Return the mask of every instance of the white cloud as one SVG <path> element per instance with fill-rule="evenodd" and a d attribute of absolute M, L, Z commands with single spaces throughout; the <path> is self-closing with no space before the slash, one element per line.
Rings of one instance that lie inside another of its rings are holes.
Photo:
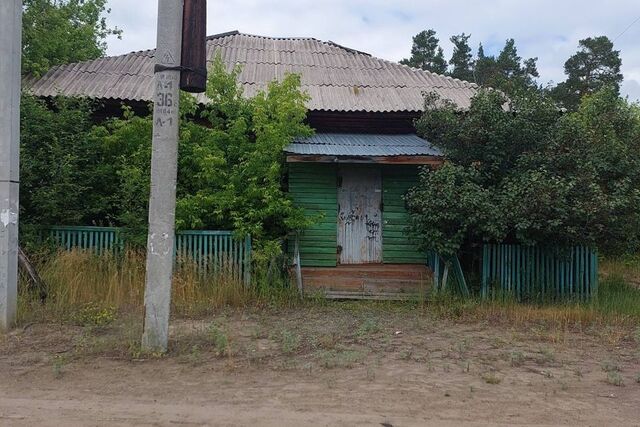
<path fill-rule="evenodd" d="M 509 0 L 459 1 L 449 0 L 397 0 L 393 1 L 383 0 L 208 0 L 208 33 L 213 34 L 236 29 L 247 33 L 275 36 L 308 36 L 336 42 L 390 60 L 398 60 L 409 55 L 411 36 L 424 29 L 434 27 L 448 56 L 452 50 L 449 36 L 463 32 L 471 33 L 474 51 L 480 41 L 489 52 L 499 50 L 507 38 L 514 37 L 520 54 L 524 57 L 537 56 L 541 83 L 564 80 L 563 63 L 577 49 L 578 39 L 603 34 L 615 39 L 640 13 L 637 0 L 583 1 L 535 0 L 531 1 Z M 157 0 L 108 0 L 112 12 L 108 21 L 124 30 L 123 40 L 109 39 L 109 54 L 117 54 L 154 47 L 157 4 Z M 640 21 L 615 40 L 615 47 L 621 51 L 625 81 L 622 92 L 634 99 L 639 98 L 640 72 Z"/>

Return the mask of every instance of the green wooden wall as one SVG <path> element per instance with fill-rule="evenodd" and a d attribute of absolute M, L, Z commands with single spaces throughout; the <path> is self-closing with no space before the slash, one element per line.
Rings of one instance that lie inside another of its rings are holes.
<path fill-rule="evenodd" d="M 409 218 L 403 197 L 409 189 L 416 184 L 418 176 L 418 166 L 386 166 L 382 168 L 383 190 L 383 263 L 413 264 L 426 263 L 426 254 L 422 253 L 406 234 L 406 228 L 408 224 Z"/>
<path fill-rule="evenodd" d="M 289 166 L 289 191 L 295 204 L 304 208 L 307 215 L 312 217 L 321 216 L 319 221 L 304 231 L 300 238 L 300 246 L 301 266 L 336 266 L 337 252 L 337 185 L 336 166 L 330 164 L 292 163 Z M 289 250 L 293 251 L 293 244 L 289 244 Z"/>
<path fill-rule="evenodd" d="M 289 191 L 296 205 L 303 207 L 309 216 L 322 215 L 321 220 L 303 232 L 300 239 L 301 266 L 336 266 L 337 252 L 337 167 L 331 164 L 291 163 L 289 167 Z M 408 219 L 403 196 L 417 182 L 418 166 L 373 166 L 382 168 L 383 203 L 383 224 L 382 229 L 383 263 L 392 263 L 421 264 L 426 262 L 426 255 L 418 250 L 417 246 L 406 234 Z M 289 244 L 289 250 L 292 255 L 293 244 Z"/>

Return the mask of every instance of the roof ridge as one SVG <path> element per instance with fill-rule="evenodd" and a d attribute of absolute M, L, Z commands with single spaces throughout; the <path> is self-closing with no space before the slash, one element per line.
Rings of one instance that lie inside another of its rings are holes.
<path fill-rule="evenodd" d="M 458 82 L 463 84 L 463 86 L 473 88 L 478 88 L 480 87 L 477 83 L 471 82 L 442 74 L 437 73 L 430 71 L 400 63 L 400 62 L 391 61 L 383 58 L 377 58 L 382 61 L 393 64 L 398 66 L 407 68 L 413 71 L 421 72 L 447 80 Z"/>

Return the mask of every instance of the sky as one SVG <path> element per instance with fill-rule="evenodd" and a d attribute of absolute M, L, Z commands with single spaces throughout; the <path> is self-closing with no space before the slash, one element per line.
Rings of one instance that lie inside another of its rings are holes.
<path fill-rule="evenodd" d="M 507 38 L 515 38 L 518 54 L 524 58 L 538 57 L 539 84 L 564 81 L 563 63 L 578 49 L 578 40 L 592 36 L 605 35 L 614 41 L 614 46 L 621 54 L 624 79 L 621 90 L 623 95 L 634 101 L 640 100 L 640 0 L 476 0 L 390 0 L 208 0 L 207 17 L 208 35 L 234 30 L 250 34 L 284 37 L 312 37 L 327 40 L 389 60 L 396 61 L 409 56 L 412 36 L 425 29 L 434 28 L 448 59 L 453 49 L 448 37 L 465 32 L 471 35 L 470 42 L 475 54 L 478 43 L 482 42 L 486 54 L 498 54 Z M 108 55 L 115 55 L 154 47 L 158 0 L 109 0 L 108 23 L 123 30 L 122 41 L 111 36 L 108 40 Z"/>

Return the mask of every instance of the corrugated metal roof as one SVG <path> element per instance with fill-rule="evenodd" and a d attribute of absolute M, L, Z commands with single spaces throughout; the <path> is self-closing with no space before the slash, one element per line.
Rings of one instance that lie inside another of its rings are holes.
<path fill-rule="evenodd" d="M 297 139 L 285 148 L 285 152 L 292 154 L 309 155 L 354 156 L 389 156 L 412 155 L 441 156 L 442 152 L 433 146 L 427 141 L 413 134 L 390 135 L 382 134 L 356 134 L 334 133 L 319 133 L 309 137 Z"/>
<path fill-rule="evenodd" d="M 435 92 L 452 101 L 461 109 L 469 108 L 471 98 L 480 88 L 475 84 L 421 70 L 378 58 L 332 43 L 310 38 L 280 38 L 257 36 L 233 32 L 208 37 L 207 54 L 209 63 L 219 54 L 229 69 L 236 64 L 243 65 L 239 78 L 247 96 L 251 96 L 275 79 L 282 79 L 286 73 L 301 73 L 302 87 L 311 97 L 307 107 L 311 110 L 384 112 L 423 111 L 423 92 Z M 25 79 L 25 86 L 35 95 L 45 97 L 59 95 L 138 101 L 151 101 L 153 93 L 153 70 L 155 49 L 54 67 L 40 79 Z M 198 95 L 199 102 L 206 102 L 206 97 Z"/>

